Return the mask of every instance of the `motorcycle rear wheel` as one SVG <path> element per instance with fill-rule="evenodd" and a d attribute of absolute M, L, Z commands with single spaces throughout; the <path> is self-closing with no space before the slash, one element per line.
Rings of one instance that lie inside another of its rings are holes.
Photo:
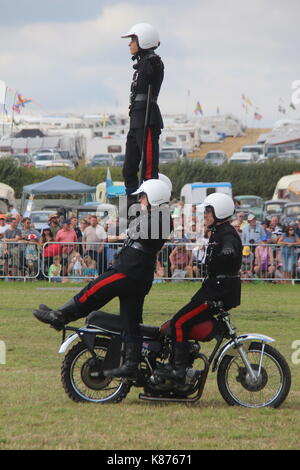
<path fill-rule="evenodd" d="M 265 345 L 260 372 L 256 383 L 252 382 L 241 358 L 240 355 L 233 356 L 227 355 L 223 358 L 218 369 L 217 380 L 219 391 L 226 402 L 230 405 L 237 405 L 251 408 L 272 407 L 276 408 L 280 406 L 286 398 L 289 392 L 291 384 L 291 376 L 290 369 L 284 357 L 274 348 L 269 345 Z M 247 352 L 247 358 L 251 365 L 253 370 L 258 373 L 262 348 L 262 344 L 257 342 L 252 342 Z"/>
<path fill-rule="evenodd" d="M 125 382 L 120 379 L 105 377 L 101 373 L 101 367 L 108 349 L 109 339 L 96 337 L 94 351 L 97 356 L 96 362 L 85 345 L 81 342 L 77 343 L 66 355 L 61 367 L 61 378 L 64 389 L 68 396 L 75 402 L 108 403 L 117 403 L 122 401 L 127 395 L 131 387 L 130 383 Z"/>

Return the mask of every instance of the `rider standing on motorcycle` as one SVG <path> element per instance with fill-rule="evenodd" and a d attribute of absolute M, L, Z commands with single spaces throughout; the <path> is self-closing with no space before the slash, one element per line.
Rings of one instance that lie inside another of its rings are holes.
<path fill-rule="evenodd" d="M 59 331 L 68 323 L 86 316 L 91 312 L 102 307 L 116 296 L 120 298 L 120 314 L 124 332 L 125 352 L 125 360 L 122 366 L 111 371 L 105 371 L 105 375 L 119 377 L 132 377 L 136 375 L 140 358 L 142 340 L 140 330 L 140 323 L 142 323 L 142 314 L 144 299 L 150 290 L 152 285 L 156 264 L 157 254 L 161 249 L 169 235 L 171 230 L 171 221 L 169 207 L 171 192 L 169 185 L 164 181 L 157 179 L 151 179 L 144 182 L 135 193 L 139 198 L 138 215 L 130 224 L 128 230 L 128 237 L 113 263 L 113 267 L 91 282 L 64 305 L 56 310 L 50 308 L 42 304 L 33 313 L 37 319 L 52 326 Z"/>
<path fill-rule="evenodd" d="M 163 121 L 157 101 L 164 75 L 164 65 L 159 55 L 155 53 L 156 48 L 160 45 L 159 35 L 157 30 L 152 25 L 145 23 L 135 24 L 122 38 L 130 38 L 129 47 L 132 59 L 136 63 L 133 65 L 134 71 L 130 93 L 130 104 L 129 108 L 130 126 L 127 136 L 125 158 L 123 169 L 123 175 L 126 189 L 126 193 L 130 200 L 135 201 L 133 194 L 137 189 L 139 185 L 138 173 L 144 144 L 145 148 L 144 158 L 142 162 L 141 180 L 158 179 L 159 148 L 159 138 L 163 125 Z M 151 85 L 151 94 L 148 112 L 149 113 L 147 122 L 145 123 L 147 104 L 149 85 Z"/>
<path fill-rule="evenodd" d="M 213 339 L 215 332 L 215 323 L 212 310 L 205 301 L 222 301 L 226 310 L 239 306 L 240 302 L 241 285 L 239 273 L 242 257 L 242 246 L 240 238 L 235 229 L 231 226 L 229 221 L 235 210 L 234 202 L 228 195 L 219 193 L 215 193 L 208 196 L 204 202 L 204 219 L 206 227 L 212 232 L 210 239 L 205 262 L 207 266 L 207 275 L 201 287 L 188 304 L 183 307 L 170 321 L 170 328 L 173 345 L 173 366 L 162 373 L 166 378 L 181 382 L 185 379 L 186 370 L 189 365 L 189 352 L 188 333 L 191 327 L 196 324 L 203 323 L 203 330 L 206 336 L 206 340 Z"/>

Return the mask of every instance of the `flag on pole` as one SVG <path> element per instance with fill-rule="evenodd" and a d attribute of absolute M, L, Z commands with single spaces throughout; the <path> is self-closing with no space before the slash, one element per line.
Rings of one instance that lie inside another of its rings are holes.
<path fill-rule="evenodd" d="M 102 118 L 102 127 L 106 127 L 106 113 L 103 113 Z"/>
<path fill-rule="evenodd" d="M 203 114 L 203 110 L 199 101 L 198 101 L 196 105 L 196 107 L 194 111 L 195 114 L 200 113 L 202 116 Z"/>
<path fill-rule="evenodd" d="M 254 119 L 259 120 L 263 119 L 262 118 L 262 115 L 256 112 L 254 114 Z"/>
<path fill-rule="evenodd" d="M 0 104 L 5 105 L 6 91 L 6 85 L 4 81 L 0 80 Z"/>
<path fill-rule="evenodd" d="M 18 99 L 17 105 L 20 106 L 24 107 L 24 105 L 32 101 L 31 99 L 24 98 L 20 95 L 22 94 L 19 94 L 17 95 Z"/>
<path fill-rule="evenodd" d="M 106 181 L 106 191 L 108 191 L 108 188 L 113 185 L 112 179 L 111 176 L 110 170 L 111 169 L 107 168 Z"/>

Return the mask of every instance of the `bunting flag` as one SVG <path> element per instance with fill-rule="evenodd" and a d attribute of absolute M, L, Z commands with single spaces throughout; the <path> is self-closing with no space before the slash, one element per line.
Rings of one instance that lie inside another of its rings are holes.
<path fill-rule="evenodd" d="M 198 101 L 196 105 L 196 107 L 194 111 L 195 114 L 200 113 L 202 116 L 203 114 L 203 110 L 199 101 Z"/>
<path fill-rule="evenodd" d="M 250 106 L 252 106 L 252 101 L 248 98 L 246 96 L 243 92 L 241 96 L 242 97 L 242 101 L 246 104 Z"/>
<path fill-rule="evenodd" d="M 296 110 L 296 109 L 295 105 L 291 102 L 289 106 L 290 106 L 290 108 L 294 109 L 292 110 Z"/>
<path fill-rule="evenodd" d="M 254 119 L 259 120 L 261 120 L 263 116 L 260 114 L 256 112 L 254 114 Z"/>

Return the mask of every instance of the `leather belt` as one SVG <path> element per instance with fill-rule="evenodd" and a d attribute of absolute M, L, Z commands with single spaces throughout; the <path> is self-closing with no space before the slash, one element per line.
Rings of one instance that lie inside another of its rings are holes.
<path fill-rule="evenodd" d="M 208 275 L 208 278 L 211 279 L 225 279 L 229 278 L 227 279 L 236 278 L 240 278 L 240 275 L 238 274 L 231 274 L 227 273 L 229 274 L 212 275 Z"/>
<path fill-rule="evenodd" d="M 147 94 L 137 94 L 134 100 L 135 101 L 147 101 Z M 153 96 L 151 99 L 151 102 L 157 102 L 157 98 L 158 98 L 157 96 Z"/>

